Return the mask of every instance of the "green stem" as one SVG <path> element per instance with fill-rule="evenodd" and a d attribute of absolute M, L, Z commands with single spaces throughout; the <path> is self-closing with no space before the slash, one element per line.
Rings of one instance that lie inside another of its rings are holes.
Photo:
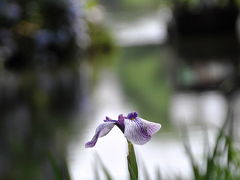
<path fill-rule="evenodd" d="M 132 143 L 128 141 L 128 154 L 127 158 L 128 164 L 128 169 L 130 177 L 130 180 L 138 180 L 138 167 L 136 159 L 136 157 L 133 144 Z"/>

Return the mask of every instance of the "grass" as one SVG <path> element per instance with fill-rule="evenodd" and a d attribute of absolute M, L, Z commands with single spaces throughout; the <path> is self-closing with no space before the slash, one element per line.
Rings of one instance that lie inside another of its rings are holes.
<path fill-rule="evenodd" d="M 240 180 L 240 153 L 239 149 L 235 147 L 233 127 L 233 117 L 232 112 L 229 112 L 228 118 L 225 121 L 221 129 L 219 129 L 217 137 L 216 137 L 214 146 L 211 148 L 207 145 L 204 162 L 205 166 L 201 166 L 196 163 L 195 159 L 191 150 L 190 146 L 186 140 L 185 147 L 186 151 L 191 163 L 192 170 L 194 175 L 194 180 Z M 205 144 L 209 144 L 206 141 Z"/>

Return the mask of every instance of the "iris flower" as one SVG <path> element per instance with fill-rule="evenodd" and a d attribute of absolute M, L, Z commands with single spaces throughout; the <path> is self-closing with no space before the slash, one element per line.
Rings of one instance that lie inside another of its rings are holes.
<path fill-rule="evenodd" d="M 118 120 L 113 120 L 108 117 L 104 120 L 104 123 L 100 124 L 96 129 L 95 134 L 92 139 L 92 140 L 86 143 L 85 146 L 86 148 L 93 147 L 94 147 L 98 139 L 99 138 L 104 136 L 108 134 L 115 125 L 122 131 L 125 136 L 127 140 L 134 144 L 142 145 L 146 143 L 150 140 L 152 135 L 156 133 L 161 127 L 161 125 L 157 123 L 151 122 L 150 122 L 139 117 L 138 116 L 137 112 L 133 112 L 126 115 L 128 116 L 123 116 L 122 114 L 118 116 Z"/>

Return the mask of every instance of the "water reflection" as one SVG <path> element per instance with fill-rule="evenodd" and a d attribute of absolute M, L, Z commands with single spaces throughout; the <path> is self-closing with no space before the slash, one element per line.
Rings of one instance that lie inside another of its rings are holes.
<path fill-rule="evenodd" d="M 202 125 L 212 127 L 216 127 L 220 128 L 226 118 L 228 102 L 224 95 L 216 91 L 214 91 L 210 92 L 196 93 L 192 92 L 187 93 L 181 92 L 175 93 L 171 98 L 170 112 L 172 123 L 177 126 L 193 126 Z"/>

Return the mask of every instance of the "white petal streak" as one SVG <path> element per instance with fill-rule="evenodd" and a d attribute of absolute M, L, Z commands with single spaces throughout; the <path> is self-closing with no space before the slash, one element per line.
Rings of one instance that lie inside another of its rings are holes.
<path fill-rule="evenodd" d="M 99 137 L 102 137 L 108 134 L 114 126 L 115 124 L 111 122 L 107 122 L 100 124 L 96 130 L 96 132 L 101 131 L 99 133 Z"/>
<path fill-rule="evenodd" d="M 143 145 L 144 144 L 148 142 L 151 138 L 151 136 L 147 134 L 146 129 L 144 129 L 143 123 L 139 120 L 133 120 L 125 119 L 124 123 L 125 125 L 125 129 L 124 134 L 127 139 L 131 142 L 135 144 Z"/>
<path fill-rule="evenodd" d="M 143 123 L 144 127 L 145 128 L 146 128 L 148 134 L 152 136 L 154 134 L 158 131 L 160 130 L 161 126 L 161 124 L 148 121 L 140 118 Z"/>

